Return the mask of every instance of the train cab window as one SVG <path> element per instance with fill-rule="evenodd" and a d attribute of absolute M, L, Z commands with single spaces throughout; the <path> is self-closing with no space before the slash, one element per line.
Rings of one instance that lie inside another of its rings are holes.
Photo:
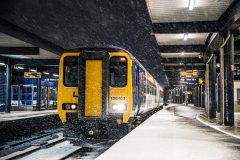
<path fill-rule="evenodd" d="M 66 58 L 65 56 L 64 63 L 64 85 L 68 87 L 77 87 L 78 85 L 78 58 L 75 56 L 67 56 Z"/>
<path fill-rule="evenodd" d="M 110 85 L 113 87 L 122 87 L 126 86 L 127 82 L 127 61 L 126 57 L 119 57 L 115 56 L 110 59 Z"/>

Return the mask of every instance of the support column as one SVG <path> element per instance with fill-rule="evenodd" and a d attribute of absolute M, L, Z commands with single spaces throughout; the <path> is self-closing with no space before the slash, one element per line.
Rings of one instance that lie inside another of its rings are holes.
<path fill-rule="evenodd" d="M 219 82 L 221 81 L 219 80 L 220 78 L 218 74 L 216 82 L 216 99 L 217 111 L 219 114 L 220 110 L 220 87 L 221 87 Z"/>
<path fill-rule="evenodd" d="M 7 63 L 9 64 L 6 64 L 6 84 L 5 88 L 6 86 L 5 95 L 5 111 L 6 113 L 10 113 L 11 101 L 11 64 Z"/>
<path fill-rule="evenodd" d="M 224 50 L 221 46 L 220 51 L 220 77 L 219 75 L 220 80 L 219 78 L 220 87 L 219 92 L 220 90 L 219 97 L 220 102 L 219 100 L 220 112 L 220 120 L 221 124 L 224 124 Z"/>
<path fill-rule="evenodd" d="M 177 87 L 176 91 L 177 89 L 177 104 L 179 104 L 179 88 Z"/>
<path fill-rule="evenodd" d="M 216 116 L 216 94 L 215 90 L 216 76 L 216 59 L 215 54 L 212 54 L 212 58 L 210 62 L 209 77 L 209 118 L 215 118 Z"/>
<path fill-rule="evenodd" d="M 210 95 L 208 94 L 210 94 L 209 89 L 209 78 L 210 78 L 209 74 L 210 68 L 209 70 L 209 65 L 207 62 L 206 66 L 205 77 L 205 110 L 209 118 L 209 99 Z"/>
<path fill-rule="evenodd" d="M 231 32 L 230 38 L 224 48 L 225 53 L 224 58 L 224 108 L 226 108 L 222 111 L 224 111 L 224 125 L 233 126 L 234 124 L 234 96 L 233 92 L 234 78 L 234 73 L 233 75 L 234 69 L 234 37 L 232 33 Z"/>
<path fill-rule="evenodd" d="M 41 78 L 37 79 L 37 98 L 36 111 L 40 111 L 41 105 L 41 79 L 39 79 Z"/>
<path fill-rule="evenodd" d="M 177 90 L 178 89 L 174 88 L 174 103 L 177 103 L 177 95 L 176 97 L 177 94 Z"/>
<path fill-rule="evenodd" d="M 184 103 L 183 102 L 182 99 L 183 97 L 182 92 L 183 94 L 182 86 L 180 86 L 180 104 Z"/>
<path fill-rule="evenodd" d="M 163 93 L 163 104 L 164 106 L 167 105 L 168 97 L 168 90 L 170 90 L 166 87 L 165 86 Z"/>
<path fill-rule="evenodd" d="M 197 106 L 198 107 L 200 107 L 200 95 L 201 97 L 200 89 L 200 85 L 198 85 L 197 88 L 197 94 L 198 92 L 197 97 L 197 103 L 198 101 Z"/>
<path fill-rule="evenodd" d="M 201 108 L 205 108 L 205 104 L 204 106 L 205 102 L 205 98 L 204 94 L 205 90 L 204 85 L 201 85 L 201 89 L 200 87 L 201 93 Z"/>
<path fill-rule="evenodd" d="M 184 86 L 182 86 L 182 104 L 184 101 Z"/>
<path fill-rule="evenodd" d="M 185 105 L 188 106 L 188 95 L 187 90 L 188 92 L 188 86 L 186 86 L 185 91 Z"/>

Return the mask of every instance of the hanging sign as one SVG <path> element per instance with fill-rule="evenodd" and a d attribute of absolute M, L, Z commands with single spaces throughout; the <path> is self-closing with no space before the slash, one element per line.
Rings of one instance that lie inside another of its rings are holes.
<path fill-rule="evenodd" d="M 41 73 L 39 72 L 24 72 L 24 78 L 34 78 L 32 79 L 37 78 L 41 78 Z"/>
<path fill-rule="evenodd" d="M 198 76 L 198 72 L 194 71 L 195 72 L 180 72 L 180 77 L 185 78 L 199 77 Z"/>

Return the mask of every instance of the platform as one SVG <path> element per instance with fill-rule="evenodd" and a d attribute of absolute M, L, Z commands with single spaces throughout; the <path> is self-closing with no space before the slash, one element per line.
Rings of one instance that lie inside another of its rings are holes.
<path fill-rule="evenodd" d="M 35 117 L 39 117 L 44 116 L 57 114 L 57 110 L 45 110 L 43 111 L 13 111 L 9 113 L 0 113 L 0 122 L 5 121 L 9 121 L 23 119 Z"/>
<path fill-rule="evenodd" d="M 192 107 L 181 106 L 179 105 L 174 107 L 175 109 L 166 108 L 156 113 L 127 135 L 116 143 L 109 149 L 96 159 L 101 160 L 136 159 L 140 160 L 144 159 L 171 160 L 205 160 L 203 159 L 212 160 L 236 160 L 240 158 L 240 140 L 225 134 L 205 125 L 197 120 L 195 116 L 203 112 Z"/>

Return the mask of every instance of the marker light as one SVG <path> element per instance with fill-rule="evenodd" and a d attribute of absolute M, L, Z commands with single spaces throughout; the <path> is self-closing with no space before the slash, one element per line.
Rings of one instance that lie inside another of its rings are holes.
<path fill-rule="evenodd" d="M 189 10 L 193 10 L 194 9 L 195 1 L 196 0 L 189 0 Z"/>
<path fill-rule="evenodd" d="M 78 107 L 74 104 L 72 104 L 71 107 L 72 110 L 74 110 Z"/>
<path fill-rule="evenodd" d="M 62 109 L 65 110 L 76 110 L 77 108 L 77 104 L 71 103 L 66 103 L 62 104 Z"/>
<path fill-rule="evenodd" d="M 183 38 L 185 42 L 188 38 L 188 34 L 184 34 Z"/>

